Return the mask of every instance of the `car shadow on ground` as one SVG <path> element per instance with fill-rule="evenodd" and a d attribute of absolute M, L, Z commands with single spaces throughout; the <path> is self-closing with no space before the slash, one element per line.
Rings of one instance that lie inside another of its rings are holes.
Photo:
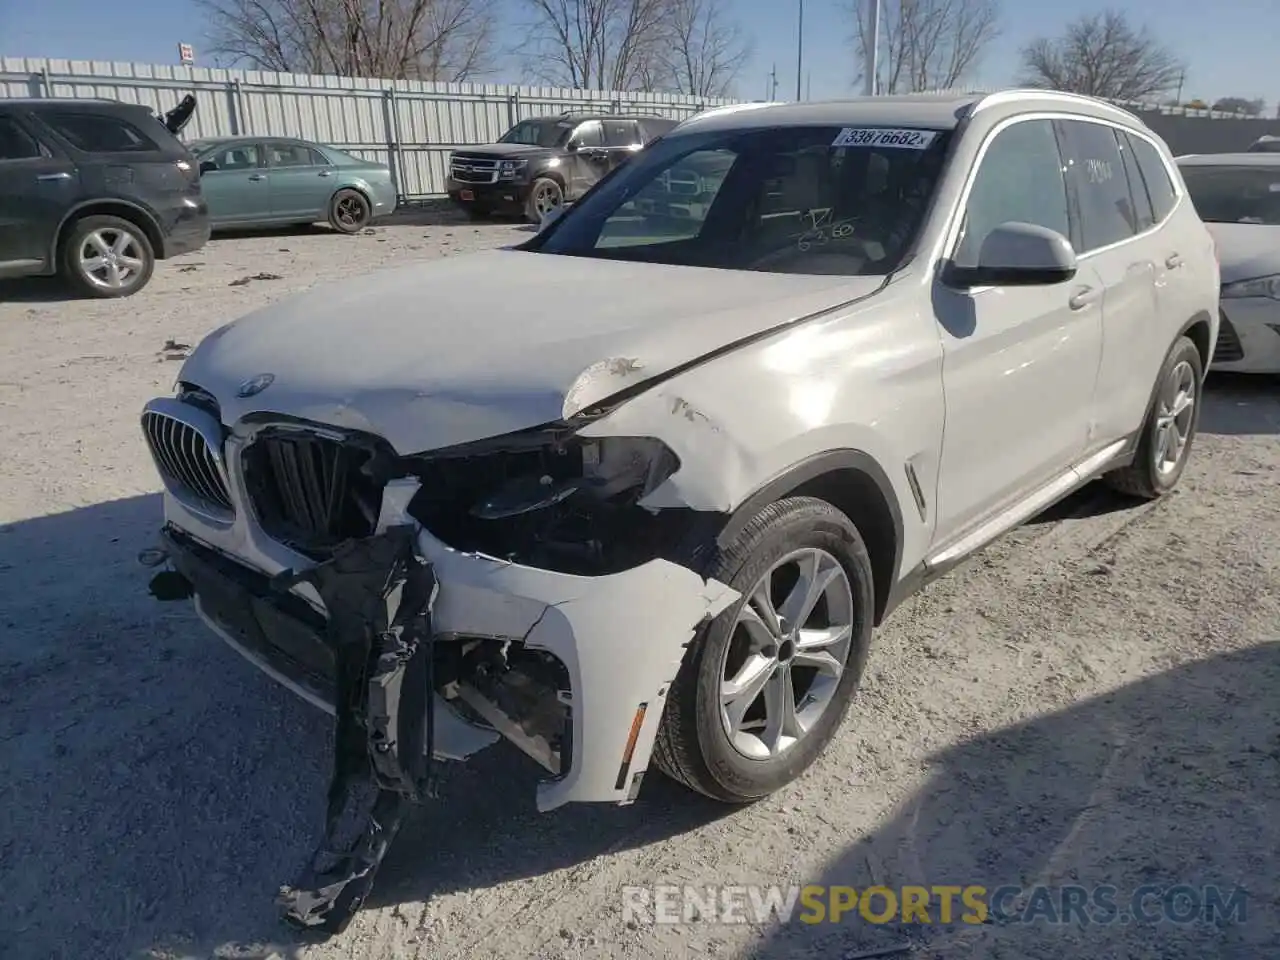
<path fill-rule="evenodd" d="M 1280 434 L 1280 375 L 1266 375 L 1211 372 L 1206 382 L 1204 401 L 1199 423 L 1199 431 L 1206 434 L 1229 435 L 1257 435 Z"/>
<path fill-rule="evenodd" d="M 7 280 L 0 280 L 0 303 L 55 303 L 84 299 L 81 295 L 58 277 L 49 276 Z"/>
<path fill-rule="evenodd" d="M 331 720 L 264 677 L 200 625 L 187 602 L 161 604 L 147 595 L 148 571 L 136 562 L 138 551 L 153 544 L 162 513 L 157 495 L 146 495 L 0 526 L 0 770 L 0 888 L 5 890 L 0 942 L 23 944 L 23 956 L 113 957 L 204 956 L 227 950 L 241 959 L 293 954 L 305 940 L 280 923 L 273 899 L 279 884 L 292 880 L 319 838 L 331 760 Z M 696 799 L 652 773 L 641 801 L 629 808 L 574 808 L 539 815 L 534 807 L 535 768 L 500 744 L 465 765 L 440 765 L 439 799 L 415 811 L 391 851 L 369 903 L 382 906 L 539 875 L 610 852 L 649 844 L 707 824 L 727 808 Z"/>
<path fill-rule="evenodd" d="M 938 898 L 932 900 L 928 923 L 902 924 L 900 915 L 886 923 L 869 922 L 856 907 L 836 924 L 803 922 L 800 913 L 776 928 L 750 955 L 753 960 L 875 955 L 900 944 L 912 957 L 1050 960 L 1102 957 L 1147 957 L 1173 960 L 1262 957 L 1280 934 L 1273 901 L 1280 879 L 1280 726 L 1275 707 L 1280 680 L 1280 643 L 1272 642 L 1185 664 L 1051 714 L 962 742 L 930 758 L 931 776 L 882 829 L 832 856 L 817 884 L 857 888 L 949 885 L 985 887 L 989 899 L 1000 886 L 1054 888 L 1021 911 L 1017 897 L 999 898 L 986 924 L 967 921 L 958 895 L 950 924 L 941 923 Z M 1062 887 L 1084 887 L 1091 924 L 1076 923 L 1082 913 L 1064 916 Z M 1236 907 L 1235 891 L 1243 890 L 1243 915 L 1224 909 L 1212 922 L 1186 923 L 1195 906 Z M 1094 898 L 1103 884 L 1115 886 L 1116 919 L 1109 924 Z M 885 916 L 886 897 L 869 900 L 872 919 Z M 1168 900 L 1169 915 L 1160 922 L 1162 895 L 1186 887 Z M 1119 918 L 1141 907 L 1127 923 Z"/>

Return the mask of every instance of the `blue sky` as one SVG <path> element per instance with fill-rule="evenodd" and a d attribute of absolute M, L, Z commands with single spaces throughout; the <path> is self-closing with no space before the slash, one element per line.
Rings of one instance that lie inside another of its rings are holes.
<path fill-rule="evenodd" d="M 0 55 L 173 63 L 179 41 L 194 44 L 198 60 L 205 27 L 200 11 L 191 0 L 132 0 L 125 9 L 102 4 L 101 0 L 0 0 Z M 1113 0 L 1113 5 L 1127 10 L 1134 23 L 1144 23 L 1190 64 L 1183 98 L 1199 97 L 1210 100 L 1227 95 L 1265 98 L 1272 110 L 1280 94 L 1274 29 L 1280 19 L 1275 0 Z M 740 78 L 738 96 L 751 99 L 765 97 L 770 66 L 777 64 L 780 98 L 794 97 L 796 76 L 797 0 L 725 0 L 757 43 L 755 54 Z M 851 18 L 844 0 L 805 0 L 805 73 L 814 98 L 855 94 Z M 977 71 L 974 82 L 983 86 L 1005 85 L 1016 78 L 1019 46 L 1034 36 L 1056 33 L 1065 22 L 1080 13 L 1100 10 L 1108 0 L 1004 0 L 1003 31 Z M 518 74 L 510 71 L 502 80 L 519 80 Z M 509 7 L 519 0 L 501 0 Z"/>

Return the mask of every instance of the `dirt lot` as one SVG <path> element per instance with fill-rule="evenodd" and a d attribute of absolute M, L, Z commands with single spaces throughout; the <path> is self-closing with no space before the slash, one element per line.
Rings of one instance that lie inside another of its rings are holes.
<path fill-rule="evenodd" d="M 654 774 L 635 807 L 534 812 L 531 765 L 501 748 L 444 775 L 439 802 L 420 813 L 393 848 L 370 905 L 341 939 L 303 944 L 278 924 L 271 897 L 308 854 L 320 828 L 329 757 L 328 719 L 260 675 L 204 630 L 185 607 L 151 602 L 137 557 L 159 524 L 158 484 L 136 425 L 141 404 L 171 387 L 179 362 L 163 358 L 166 340 L 192 344 L 223 321 L 317 282 L 388 263 L 513 242 L 519 229 L 424 219 L 348 239 L 320 231 L 216 240 L 201 252 L 161 266 L 150 289 L 126 303 L 65 302 L 50 282 L 0 286 L 0 807 L 0 953 L 17 958 L 209 957 L 442 958 L 854 957 L 872 949 L 910 943 L 917 958 L 1257 958 L 1280 955 L 1280 642 L 1280 382 L 1212 381 L 1193 462 L 1178 492 L 1156 507 L 1131 505 L 1092 488 L 1004 540 L 900 609 L 880 634 L 862 693 L 830 754 L 798 785 L 750 809 L 726 811 L 685 794 Z M 1120 901 L 1141 884 L 1244 887 L 1250 896 L 1243 924 L 898 927 L 853 921 L 840 926 L 648 926 L 625 922 L 620 888 L 627 884 L 1036 884 L 1116 885 Z"/>

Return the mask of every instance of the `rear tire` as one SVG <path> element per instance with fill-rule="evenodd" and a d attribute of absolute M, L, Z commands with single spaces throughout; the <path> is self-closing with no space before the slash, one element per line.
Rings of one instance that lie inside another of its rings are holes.
<path fill-rule="evenodd" d="M 1103 479 L 1111 487 L 1123 493 L 1151 501 L 1165 495 L 1175 487 L 1186 465 L 1198 426 L 1204 379 L 1202 360 L 1197 347 L 1189 337 L 1182 336 L 1174 343 L 1160 370 L 1150 411 L 1143 428 L 1133 464 L 1105 475 Z"/>
<path fill-rule="evenodd" d="M 336 191 L 331 199 L 329 207 L 328 222 L 336 230 L 345 234 L 354 234 L 365 228 L 371 220 L 371 207 L 367 198 L 357 190 L 346 188 Z"/>
<path fill-rule="evenodd" d="M 798 496 L 770 504 L 748 523 L 704 573 L 736 588 L 744 597 L 702 629 L 690 645 L 669 696 L 653 753 L 657 766 L 673 780 L 724 803 L 747 803 L 767 796 L 799 777 L 823 752 L 845 716 L 861 678 L 871 643 L 874 609 L 871 563 L 859 531 L 844 514 L 822 500 Z M 831 585 L 820 592 L 809 614 L 799 613 L 799 623 L 785 623 L 793 586 L 805 576 L 807 559 L 812 558 L 812 581 Z M 771 619 L 767 610 L 761 617 L 760 584 L 774 597 L 768 608 L 782 613 L 783 629 L 774 633 L 761 626 Z M 754 690 L 758 673 L 769 673 L 758 693 L 733 694 L 734 689 Z M 811 665 L 829 650 L 822 669 Z M 846 641 L 823 641 L 840 633 Z M 790 728 L 776 717 L 792 717 Z"/>
<path fill-rule="evenodd" d="M 155 267 L 155 252 L 145 231 L 138 225 L 118 217 L 106 215 L 86 216 L 72 224 L 60 250 L 59 272 L 65 281 L 82 295 L 101 299 L 126 297 L 137 293 L 149 283 Z"/>

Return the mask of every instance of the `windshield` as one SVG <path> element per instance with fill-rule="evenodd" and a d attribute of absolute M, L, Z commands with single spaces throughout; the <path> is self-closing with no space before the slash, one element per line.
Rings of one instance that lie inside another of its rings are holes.
<path fill-rule="evenodd" d="M 1181 171 L 1194 207 L 1204 222 L 1243 223 L 1280 225 L 1280 164 L 1273 166 L 1232 167 L 1228 166 L 1182 166 Z"/>
<path fill-rule="evenodd" d="M 544 147 L 559 147 L 568 137 L 572 129 L 571 125 L 565 122 L 545 120 L 526 120 L 519 123 L 502 136 L 498 142 L 503 143 L 521 144 Z"/>
<path fill-rule="evenodd" d="M 603 181 L 526 248 L 543 253 L 753 271 L 808 274 L 883 275 L 895 270 L 909 252 L 921 225 L 942 166 L 948 134 L 937 130 L 857 129 L 823 126 L 683 134 L 658 140 Z"/>

